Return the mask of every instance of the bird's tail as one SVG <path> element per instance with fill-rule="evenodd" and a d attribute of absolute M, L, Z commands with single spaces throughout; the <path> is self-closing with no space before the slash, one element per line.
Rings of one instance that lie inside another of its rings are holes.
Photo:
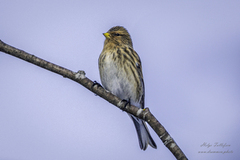
<path fill-rule="evenodd" d="M 129 116 L 131 117 L 133 121 L 137 132 L 139 143 L 141 149 L 146 150 L 146 149 L 148 145 L 148 144 L 152 147 L 156 149 L 157 147 L 149 132 L 145 122 L 142 120 L 135 117 L 131 115 Z"/>

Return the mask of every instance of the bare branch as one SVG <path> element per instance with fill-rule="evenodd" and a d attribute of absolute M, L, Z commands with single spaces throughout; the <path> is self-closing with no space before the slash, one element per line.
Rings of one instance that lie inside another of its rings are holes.
<path fill-rule="evenodd" d="M 172 153 L 178 160 L 187 160 L 187 158 L 179 147 L 163 126 L 160 123 L 152 114 L 149 110 L 148 108 L 143 109 L 139 109 L 138 107 L 131 105 L 127 105 L 125 108 L 125 102 L 121 101 L 119 98 L 107 91 L 103 88 L 98 86 L 99 85 L 94 85 L 93 86 L 94 82 L 87 78 L 84 71 L 79 71 L 76 73 L 72 71 L 44 60 L 28 53 L 22 50 L 20 50 L 9 45 L 8 45 L 0 40 L 0 51 L 16 57 L 43 68 L 63 76 L 63 77 L 68 78 L 82 85 L 89 90 L 116 106 L 120 109 L 125 111 L 139 118 L 144 120 L 150 125 L 160 138 L 164 144 Z"/>

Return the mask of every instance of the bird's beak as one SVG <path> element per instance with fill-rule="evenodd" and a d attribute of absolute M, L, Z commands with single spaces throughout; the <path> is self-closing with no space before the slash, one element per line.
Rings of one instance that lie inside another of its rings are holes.
<path fill-rule="evenodd" d="M 106 38 L 110 38 L 110 34 L 108 33 L 103 33 L 103 34 Z"/>

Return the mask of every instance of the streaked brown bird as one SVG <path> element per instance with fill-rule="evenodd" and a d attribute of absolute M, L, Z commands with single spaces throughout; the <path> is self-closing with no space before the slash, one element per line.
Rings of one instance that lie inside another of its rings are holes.
<path fill-rule="evenodd" d="M 142 109 L 144 108 L 144 84 L 142 70 L 141 62 L 138 54 L 134 51 L 132 41 L 130 36 L 128 32 L 123 26 L 112 27 L 108 32 L 102 34 L 106 37 L 103 49 L 99 57 L 98 61 L 101 81 L 104 88 L 109 91 L 113 94 L 122 99 L 129 101 L 133 105 Z M 129 114 L 134 123 L 137 132 L 139 143 L 141 149 L 146 150 L 148 144 L 154 148 L 158 148 L 157 147 L 149 132 L 147 127 L 144 121 L 135 117 L 135 116 Z"/>

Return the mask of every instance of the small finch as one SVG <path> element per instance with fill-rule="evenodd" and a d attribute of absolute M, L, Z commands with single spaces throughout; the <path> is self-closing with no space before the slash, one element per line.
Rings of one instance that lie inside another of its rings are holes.
<path fill-rule="evenodd" d="M 116 26 L 111 28 L 108 32 L 102 34 L 106 37 L 103 49 L 99 57 L 98 61 L 101 81 L 104 88 L 109 91 L 113 94 L 122 99 L 127 100 L 133 105 L 142 109 L 144 108 L 144 84 L 142 70 L 141 62 L 138 54 L 134 51 L 132 41 L 130 36 L 128 32 L 124 27 L 120 26 Z M 134 123 L 137 132 L 139 143 L 141 149 L 146 150 L 148 144 L 154 148 L 158 148 L 157 147 L 149 132 L 147 127 L 144 121 L 135 117 L 135 116 L 129 114 Z"/>

